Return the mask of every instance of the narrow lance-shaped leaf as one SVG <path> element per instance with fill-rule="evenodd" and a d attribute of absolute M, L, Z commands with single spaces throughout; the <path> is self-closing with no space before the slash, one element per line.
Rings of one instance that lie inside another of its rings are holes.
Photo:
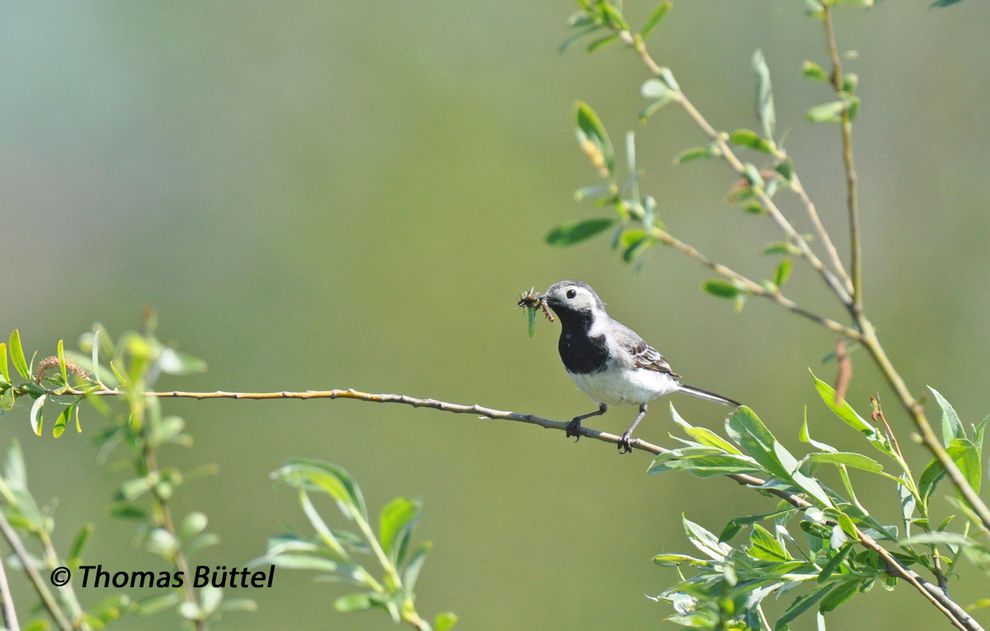
<path fill-rule="evenodd" d="M 545 240 L 549 245 L 558 246 L 568 246 L 583 241 L 603 232 L 613 225 L 616 220 L 609 218 L 596 218 L 564 224 L 553 229 L 546 235 Z"/>
<path fill-rule="evenodd" d="M 841 113 L 846 110 L 847 104 L 842 101 L 835 101 L 813 107 L 807 111 L 806 118 L 812 122 L 839 122 Z"/>
<path fill-rule="evenodd" d="M 399 497 L 394 499 L 382 509 L 379 522 L 379 540 L 385 553 L 393 556 L 400 533 L 414 522 L 418 516 L 420 508 L 417 502 L 403 497 Z"/>
<path fill-rule="evenodd" d="M 664 0 L 653 10 L 641 29 L 640 34 L 643 39 L 648 38 L 663 19 L 673 5 L 670 0 Z"/>
<path fill-rule="evenodd" d="M 805 60 L 802 65 L 802 72 L 803 76 L 812 79 L 825 82 L 829 81 L 829 74 L 818 64 L 809 60 Z"/>
<path fill-rule="evenodd" d="M 60 338 L 57 345 L 57 356 L 63 384 L 68 385 L 68 380 L 66 363 L 64 349 L 64 341 Z"/>
<path fill-rule="evenodd" d="M 721 298 L 733 299 L 746 292 L 730 282 L 719 279 L 711 279 L 704 282 L 702 288 L 708 293 Z"/>
<path fill-rule="evenodd" d="M 857 413 L 847 401 L 837 402 L 834 387 L 819 379 L 812 373 L 816 388 L 823 402 L 832 410 L 835 415 L 852 428 L 866 436 L 875 447 L 892 456 L 893 452 L 885 438 L 870 424 Z"/>
<path fill-rule="evenodd" d="M 857 594 L 865 582 L 865 580 L 860 578 L 854 578 L 838 583 L 822 601 L 819 607 L 819 612 L 822 614 L 828 613 L 839 607 Z"/>
<path fill-rule="evenodd" d="M 788 623 L 799 616 L 813 606 L 833 588 L 833 584 L 827 584 L 808 593 L 798 597 L 788 608 L 785 612 L 776 622 L 774 626 L 774 630 L 786 629 Z"/>
<path fill-rule="evenodd" d="M 602 177 L 613 177 L 615 168 L 615 162 L 613 146 L 597 114 L 588 104 L 579 100 L 576 105 L 576 132 L 578 143 L 582 150 Z"/>
<path fill-rule="evenodd" d="M 30 419 L 32 428 L 36 435 L 41 436 L 43 428 L 43 407 L 47 399 L 47 395 L 42 395 L 37 398 L 32 406 L 30 413 Z"/>
<path fill-rule="evenodd" d="M 11 383 L 7 355 L 7 346 L 5 342 L 0 342 L 0 379 L 5 383 Z"/>
<path fill-rule="evenodd" d="M 965 438 L 966 436 L 964 428 L 957 413 L 952 406 L 943 396 L 940 392 L 930 386 L 928 386 L 940 407 L 942 412 L 941 423 L 942 429 L 943 443 L 947 448 L 953 438 Z"/>
<path fill-rule="evenodd" d="M 781 260 L 776 269 L 774 277 L 774 282 L 778 287 L 782 287 L 790 277 L 792 268 L 792 264 L 790 258 L 786 258 Z"/>
<path fill-rule="evenodd" d="M 737 129 L 730 134 L 729 141 L 732 145 L 747 147 L 764 153 L 773 154 L 775 151 L 775 146 L 769 141 L 761 137 L 754 131 L 747 129 Z"/>
<path fill-rule="evenodd" d="M 764 55 L 761 50 L 755 50 L 752 62 L 756 81 L 756 108 L 765 138 L 773 139 L 776 121 L 770 74 Z"/>
<path fill-rule="evenodd" d="M 31 377 L 27 362 L 23 350 L 19 330 L 15 329 L 10 336 L 9 341 L 11 360 L 17 372 L 25 379 L 30 379 Z"/>
<path fill-rule="evenodd" d="M 455 626 L 459 619 L 455 613 L 451 612 L 444 612 L 437 615 L 434 620 L 434 631 L 450 631 Z"/>
<path fill-rule="evenodd" d="M 773 535 L 760 524 L 754 524 L 751 534 L 750 546 L 747 552 L 752 558 L 774 562 L 789 561 L 793 558 Z"/>

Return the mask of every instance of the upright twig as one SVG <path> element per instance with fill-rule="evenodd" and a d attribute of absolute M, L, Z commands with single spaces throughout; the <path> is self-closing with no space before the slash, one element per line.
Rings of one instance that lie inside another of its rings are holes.
<path fill-rule="evenodd" d="M 926 417 L 923 407 L 912 394 L 888 357 L 876 334 L 875 327 L 862 311 L 861 260 L 859 253 L 859 213 L 856 195 L 857 177 L 852 167 L 851 124 L 847 115 L 848 131 L 848 145 L 843 145 L 847 169 L 847 193 L 849 190 L 851 230 L 854 230 L 855 251 L 853 277 L 853 295 L 847 292 L 841 281 L 828 270 L 762 187 L 753 186 L 754 193 L 778 225 L 799 250 L 812 267 L 818 271 L 829 287 L 849 312 L 859 330 L 859 335 L 855 337 L 865 346 L 910 415 L 921 436 L 923 443 L 944 468 L 947 475 L 976 513 L 985 528 L 990 529 L 990 509 L 974 490 L 946 450 Z M 726 136 L 715 129 L 681 90 L 675 90 L 672 97 L 695 124 L 718 147 L 720 154 L 733 171 L 745 178 L 745 166 L 726 141 Z M 640 36 L 625 30 L 616 31 L 621 40 L 632 48 L 651 74 L 657 78 L 663 79 L 665 69 L 653 59 Z M 828 24 L 834 40 L 834 30 L 829 19 Z"/>
<path fill-rule="evenodd" d="M 151 491 L 154 503 L 154 514 L 158 526 L 169 533 L 173 541 L 179 542 L 180 538 L 171 511 L 168 500 L 158 489 L 157 485 L 153 485 Z M 141 461 L 147 475 L 158 478 L 160 472 L 155 451 L 148 440 L 147 431 L 148 423 L 143 427 L 144 433 L 144 443 L 141 449 Z M 181 547 L 177 545 L 172 560 L 178 573 L 183 576 L 190 577 L 189 564 Z M 182 594 L 184 601 L 193 605 L 197 605 L 196 593 L 192 581 L 187 579 L 182 584 Z M 192 621 L 197 631 L 205 631 L 209 628 L 207 622 L 204 618 L 198 617 Z"/>
<path fill-rule="evenodd" d="M 10 592 L 8 581 L 2 557 L 0 555 L 0 596 L 4 626 L 9 631 L 19 631 L 20 627 L 18 621 L 12 596 Z"/>
<path fill-rule="evenodd" d="M 22 566 L 34 589 L 51 617 L 61 631 L 72 631 L 74 627 L 49 589 L 45 581 L 38 572 L 30 555 L 25 548 L 18 535 L 8 521 L 4 513 L 0 510 L 0 531 Z"/>
<path fill-rule="evenodd" d="M 846 183 L 848 220 L 849 224 L 851 255 L 850 261 L 853 303 L 854 312 L 858 313 L 862 311 L 863 302 L 862 291 L 862 254 L 859 203 L 858 202 L 858 177 L 855 169 L 852 140 L 852 122 L 850 109 L 846 106 L 840 114 L 840 125 L 842 145 L 842 156 Z M 830 82 L 838 97 L 845 89 L 841 61 L 833 24 L 831 5 L 824 1 L 822 17 L 826 33 L 826 43 L 832 68 Z"/>
<path fill-rule="evenodd" d="M 86 621 L 83 610 L 75 593 L 71 580 L 58 588 L 61 599 L 68 609 L 71 617 L 72 628 L 81 631 L 90 631 L 91 627 Z M 37 534 L 43 548 L 46 566 L 50 572 L 62 564 L 50 536 L 46 530 L 42 529 Z"/>
<path fill-rule="evenodd" d="M 791 188 L 805 207 L 806 211 L 819 238 L 826 250 L 836 273 L 843 281 L 848 292 L 852 295 L 854 291 L 853 285 L 848 273 L 845 268 L 838 250 L 823 223 L 818 212 L 817 207 L 805 188 L 799 176 L 796 172 L 791 181 Z"/>

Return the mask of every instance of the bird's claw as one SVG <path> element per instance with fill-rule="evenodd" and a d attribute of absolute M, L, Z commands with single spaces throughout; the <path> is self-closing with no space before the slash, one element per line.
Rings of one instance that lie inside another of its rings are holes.
<path fill-rule="evenodd" d="M 565 432 L 565 437 L 575 437 L 575 442 L 579 441 L 580 437 L 581 419 L 579 418 L 575 418 L 567 424 Z"/>
<path fill-rule="evenodd" d="M 632 450 L 631 441 L 633 440 L 630 432 L 625 432 L 618 441 L 617 446 L 618 450 L 620 454 L 630 453 Z"/>

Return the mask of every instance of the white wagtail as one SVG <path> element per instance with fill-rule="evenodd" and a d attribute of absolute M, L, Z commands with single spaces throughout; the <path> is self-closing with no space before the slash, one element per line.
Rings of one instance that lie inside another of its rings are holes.
<path fill-rule="evenodd" d="M 588 284 L 577 281 L 561 281 L 552 285 L 539 298 L 555 312 L 560 319 L 561 331 L 558 346 L 560 355 L 567 373 L 580 389 L 590 396 L 599 405 L 598 410 L 574 417 L 567 427 L 567 436 L 579 436 L 581 420 L 606 413 L 608 403 L 638 405 L 639 413 L 618 444 L 620 453 L 630 453 L 633 431 L 646 414 L 648 403 L 658 397 L 679 392 L 733 407 L 742 405 L 736 401 L 702 389 L 684 384 L 662 355 L 628 327 L 610 317 L 602 300 Z"/>

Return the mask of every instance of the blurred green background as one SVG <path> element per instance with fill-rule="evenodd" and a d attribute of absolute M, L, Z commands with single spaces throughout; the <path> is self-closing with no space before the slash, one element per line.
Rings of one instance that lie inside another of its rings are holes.
<path fill-rule="evenodd" d="M 789 444 L 795 444 L 804 402 L 818 434 L 849 447 L 859 445 L 816 401 L 807 366 L 832 379 L 830 335 L 756 300 L 742 314 L 698 290 L 707 273 L 674 252 L 657 250 L 637 274 L 600 240 L 565 250 L 546 247 L 541 237 L 555 224 L 597 212 L 573 202 L 572 191 L 597 179 L 572 138 L 572 104 L 583 97 L 599 111 L 616 142 L 635 127 L 649 190 L 674 233 L 754 276 L 768 277 L 773 263 L 760 256 L 763 243 L 778 238 L 769 221 L 726 207 L 729 172 L 716 162 L 672 167 L 671 157 L 703 139 L 678 110 L 663 110 L 645 129 L 637 126 L 643 70 L 626 50 L 557 53 L 572 2 L 316 2 L 21 3 L 0 9 L 0 231 L 3 241 L 0 329 L 21 328 L 28 347 L 52 349 L 101 320 L 114 334 L 136 325 L 143 304 L 158 308 L 161 338 L 211 364 L 206 375 L 161 383 L 185 388 L 258 390 L 352 387 L 472 402 L 566 419 L 590 406 L 562 372 L 556 353 L 556 326 L 542 323 L 531 341 L 514 301 L 519 291 L 563 278 L 584 279 L 601 291 L 612 312 L 656 344 L 689 381 L 747 401 Z M 769 510 L 772 502 L 725 481 L 645 476 L 645 456 L 618 457 L 609 445 L 567 442 L 560 433 L 421 410 L 338 401 L 166 403 L 189 422 L 196 448 L 163 453 L 163 460 L 185 466 L 216 461 L 222 473 L 181 489 L 177 510 L 205 510 L 223 541 L 195 561 L 236 565 L 261 554 L 267 535 L 305 524 L 291 493 L 274 489 L 266 474 L 294 455 L 340 463 L 359 478 L 373 510 L 397 494 L 422 498 L 427 512 L 418 533 L 436 543 L 420 581 L 418 605 L 425 614 L 453 608 L 466 629 L 654 629 L 670 610 L 643 598 L 666 587 L 673 574 L 650 563 L 653 553 L 686 549 L 680 513 L 716 531 L 732 516 Z M 866 303 L 892 356 L 916 391 L 932 383 L 971 421 L 990 411 L 986 390 L 990 301 L 986 165 L 990 155 L 990 67 L 985 63 L 990 4 L 973 0 L 936 12 L 920 0 L 838 12 L 839 43 L 860 53 L 847 69 L 860 74 L 863 105 L 856 129 L 866 248 Z M 825 61 L 821 31 L 796 2 L 718 0 L 677 5 L 651 46 L 706 115 L 722 129 L 754 125 L 750 53 L 762 47 L 773 73 L 779 122 L 800 172 L 831 228 L 845 231 L 837 129 L 803 122 L 804 109 L 828 99 L 827 87 L 800 78 L 801 60 Z M 64 546 L 84 519 L 97 524 L 88 560 L 119 569 L 155 567 L 158 561 L 132 547 L 132 526 L 105 516 L 118 475 L 96 465 L 89 435 L 36 439 L 23 409 L 4 418 L 5 441 L 17 437 L 27 452 L 33 491 L 40 499 L 57 498 L 57 541 Z M 260 611 L 226 618 L 221 628 L 388 629 L 382 614 L 338 615 L 330 607 L 342 588 L 312 583 L 305 573 L 280 572 L 272 590 L 250 592 Z M 878 588 L 834 616 L 838 628 L 931 628 L 943 620 L 907 587 L 890 594 Z M 904 437 L 909 423 L 863 355 L 855 354 L 854 402 L 879 389 Z M 798 264 L 791 285 L 801 302 L 836 315 L 816 276 Z M 675 397 L 686 418 L 720 428 L 723 409 Z M 897 507 L 890 488 L 863 480 L 869 503 L 890 519 Z M 665 405 L 655 405 L 641 435 L 662 442 L 671 426 Z M 968 579 L 953 592 L 963 604 L 985 594 L 982 576 L 966 566 Z M 625 429 L 632 413 L 619 409 L 593 424 L 611 431 Z M 174 629 L 176 618 L 166 615 L 122 628 Z M 24 617 L 33 597 L 18 576 L 15 587 Z M 87 604 L 107 594 L 83 589 Z M 87 427 L 93 433 L 101 422 L 90 412 Z M 651 5 L 627 9 L 640 18 Z"/>

